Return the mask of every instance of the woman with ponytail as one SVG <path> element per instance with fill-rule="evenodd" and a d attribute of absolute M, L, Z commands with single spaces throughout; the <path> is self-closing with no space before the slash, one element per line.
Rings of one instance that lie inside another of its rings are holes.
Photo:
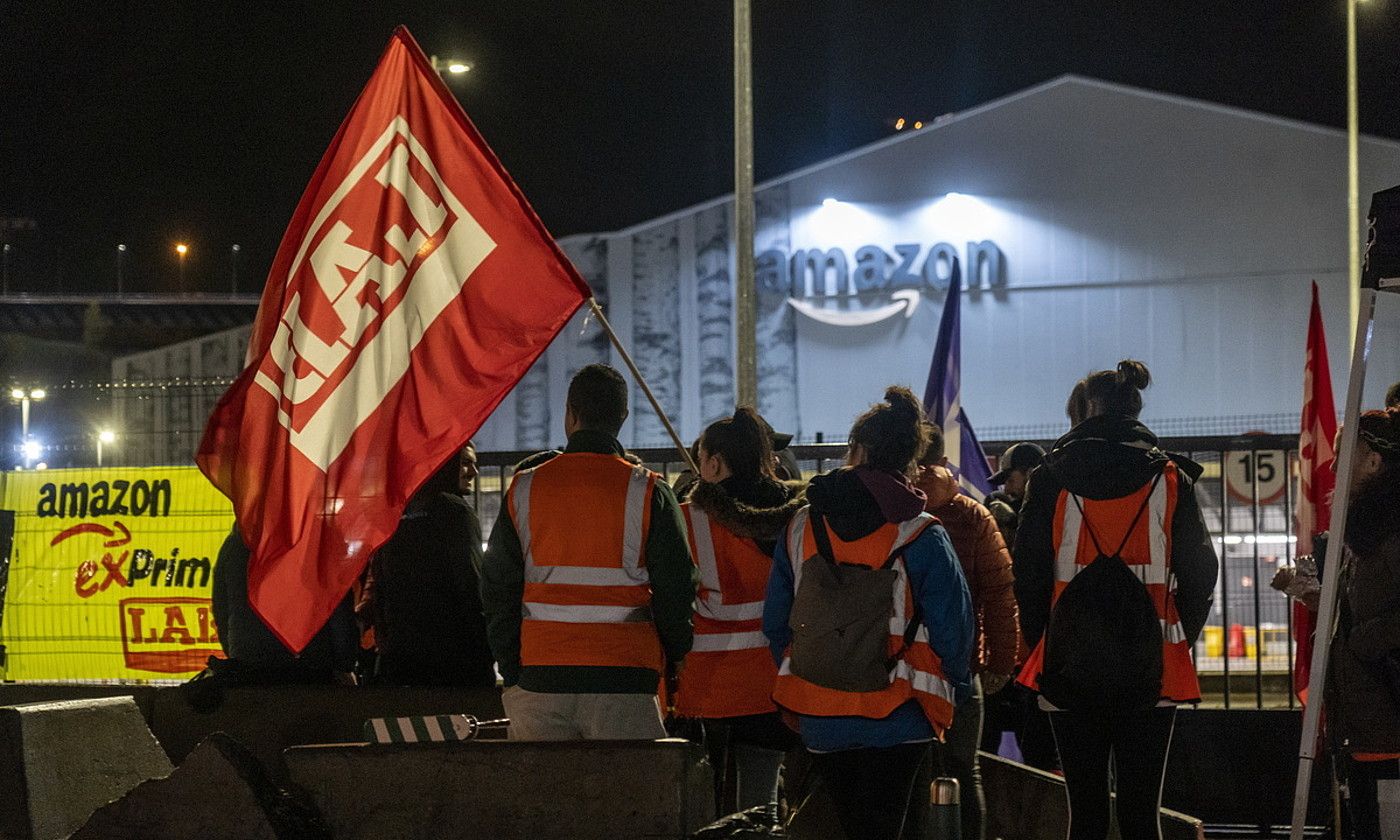
<path fill-rule="evenodd" d="M 1327 677 L 1325 701 L 1328 734 L 1347 778 L 1346 810 L 1355 840 L 1381 840 L 1377 779 L 1393 778 L 1400 763 L 1400 407 L 1370 412 L 1361 415 L 1354 458 L 1340 588 L 1340 611 Z"/>
<path fill-rule="evenodd" d="M 782 724 L 771 697 L 777 672 L 760 628 L 764 595 L 775 547 L 790 519 L 805 502 L 801 482 L 785 483 L 774 479 L 771 428 L 752 408 L 741 407 L 731 416 L 706 427 L 695 448 L 700 474 L 683 509 L 691 548 L 701 581 L 693 618 L 695 640 L 679 682 L 676 707 L 681 716 L 704 720 L 705 741 L 716 775 L 717 814 L 776 804 L 778 774 L 783 752 L 793 744 L 792 733 Z M 737 802 L 721 802 L 725 789 L 734 790 Z"/>
<path fill-rule="evenodd" d="M 1184 457 L 1160 450 L 1157 437 L 1137 419 L 1151 376 L 1143 363 L 1125 359 L 1113 370 L 1094 372 L 1076 385 L 1066 408 L 1075 424 L 1032 473 L 1013 554 L 1016 593 L 1023 637 L 1032 650 L 1018 681 L 1040 694 L 1040 707 L 1049 711 L 1070 801 L 1070 840 L 1105 840 L 1109 833 L 1110 796 L 1109 765 L 1115 765 L 1118 822 L 1123 840 L 1158 840 L 1161 787 L 1178 703 L 1199 703 L 1200 691 L 1190 652 L 1209 614 L 1219 564 L 1193 490 L 1202 468 Z"/>
<path fill-rule="evenodd" d="M 946 532 L 924 509 L 926 498 L 910 481 L 928 441 L 923 408 L 908 388 L 890 387 L 883 401 L 858 417 L 850 433 L 847 465 L 811 481 L 807 506 L 798 511 L 776 549 L 762 624 L 780 671 L 773 697 L 778 706 L 795 717 L 799 734 L 834 801 L 845 833 L 852 840 L 891 840 L 900 836 L 916 773 L 929 742 L 941 736 L 951 722 L 954 707 L 970 694 L 970 659 L 974 636 L 970 594 Z"/>

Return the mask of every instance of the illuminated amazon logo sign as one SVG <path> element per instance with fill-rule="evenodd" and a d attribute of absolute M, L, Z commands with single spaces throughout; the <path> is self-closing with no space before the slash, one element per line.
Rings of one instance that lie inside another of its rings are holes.
<path fill-rule="evenodd" d="M 775 249 L 756 255 L 756 284 L 765 292 L 787 295 L 787 303 L 797 312 L 816 321 L 834 326 L 855 327 L 875 324 L 897 316 L 912 317 L 924 294 L 945 294 L 955 274 L 966 268 L 966 286 L 976 289 L 1001 289 L 1007 286 L 1006 258 L 999 245 L 989 240 L 966 243 L 965 260 L 952 243 L 938 242 L 927 247 L 917 244 L 895 244 L 892 253 L 876 245 L 864 245 L 850 254 L 840 249 L 803 249 L 790 253 Z"/>

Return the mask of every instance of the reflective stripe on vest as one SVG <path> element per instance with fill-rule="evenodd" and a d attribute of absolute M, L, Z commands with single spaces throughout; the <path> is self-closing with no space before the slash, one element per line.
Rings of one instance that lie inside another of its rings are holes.
<path fill-rule="evenodd" d="M 1179 485 L 1179 474 L 1175 463 L 1168 462 L 1149 499 L 1142 519 L 1123 547 L 1122 558 L 1126 566 L 1144 583 L 1158 613 L 1163 635 L 1163 698 L 1179 702 L 1197 702 L 1200 697 L 1199 685 L 1187 639 L 1175 604 L 1175 586 L 1170 587 L 1171 531 Z M 1067 490 L 1062 490 L 1056 506 L 1054 533 L 1058 534 L 1052 607 L 1070 581 L 1098 556 L 1078 506 Z M 1109 551 L 1124 539 L 1123 531 L 1141 506 L 1146 486 L 1123 498 L 1108 500 L 1080 499 L 1090 516 L 1102 549 Z M 1025 665 L 1019 682 L 1036 689 L 1044 656 L 1043 636 Z"/>
<path fill-rule="evenodd" d="M 791 673 L 791 661 L 786 655 L 779 668 L 779 676 L 774 698 L 781 706 L 799 714 L 830 716 L 834 715 L 884 718 L 909 698 L 917 699 L 935 730 L 940 734 L 950 725 L 955 704 L 955 688 L 943 675 L 940 662 L 930 646 L 927 627 L 920 626 L 911 645 L 891 671 L 889 688 L 873 692 L 844 692 L 815 685 Z M 937 521 L 926 513 L 898 525 L 891 534 L 888 526 L 862 539 L 845 544 L 832 533 L 833 550 L 841 555 L 843 546 L 868 545 L 868 541 L 884 541 L 878 548 L 887 557 L 917 539 L 927 527 Z M 898 573 L 893 588 L 893 614 L 890 620 L 889 650 L 893 654 L 903 647 L 908 617 L 914 606 L 914 594 L 911 590 L 905 562 L 902 558 L 891 567 Z M 807 508 L 802 508 L 789 526 L 788 547 L 794 578 L 794 593 L 801 584 L 801 569 L 804 562 L 816 554 Z"/>
<path fill-rule="evenodd" d="M 518 533 L 524 558 L 524 596 L 522 600 L 521 665 L 584 665 L 660 668 L 660 644 L 652 622 L 649 580 L 644 555 L 655 474 L 615 456 L 571 452 L 533 469 L 516 473 L 508 496 L 510 515 Z"/>

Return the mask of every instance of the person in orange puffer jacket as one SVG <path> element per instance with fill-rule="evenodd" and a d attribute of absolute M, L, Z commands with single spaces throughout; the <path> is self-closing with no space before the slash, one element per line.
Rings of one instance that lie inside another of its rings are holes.
<path fill-rule="evenodd" d="M 947 530 L 971 592 L 976 631 L 972 661 L 974 694 L 956 708 L 954 719 L 943 744 L 934 743 L 924 769 L 931 777 L 934 767 L 958 779 L 963 798 L 962 825 L 964 840 L 982 840 L 985 808 L 977 760 L 983 722 L 983 700 L 1008 685 L 1017 662 L 1019 640 L 1018 613 L 1013 588 L 1012 560 L 994 515 L 985 506 L 961 492 L 957 481 L 946 465 L 943 431 L 936 423 L 927 423 L 931 443 L 920 463 L 917 485 L 928 497 L 925 511 L 937 517 Z M 925 797 L 913 797 L 917 805 L 906 822 L 906 838 L 923 825 L 928 804 Z"/>

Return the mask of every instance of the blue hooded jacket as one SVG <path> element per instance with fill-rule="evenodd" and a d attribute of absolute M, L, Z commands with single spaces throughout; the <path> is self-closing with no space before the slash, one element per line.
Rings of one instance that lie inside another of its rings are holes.
<path fill-rule="evenodd" d="M 974 620 L 969 590 L 947 532 L 939 525 L 930 526 L 906 549 L 903 559 L 914 596 L 918 600 L 932 649 L 940 657 L 945 678 L 955 686 L 959 703 L 971 694 L 970 660 L 974 638 Z M 811 509 L 821 512 L 840 540 L 850 541 L 867 536 L 886 524 L 907 521 L 923 511 L 924 496 L 901 476 L 867 467 L 843 468 L 814 479 L 808 494 Z M 819 752 L 886 747 L 932 739 L 935 733 L 920 705 L 912 698 L 884 719 L 799 715 L 801 738 L 809 750 Z M 765 600 L 763 628 L 775 660 L 780 664 L 792 637 L 789 621 L 794 599 L 794 577 L 785 539 L 778 543 Z"/>

